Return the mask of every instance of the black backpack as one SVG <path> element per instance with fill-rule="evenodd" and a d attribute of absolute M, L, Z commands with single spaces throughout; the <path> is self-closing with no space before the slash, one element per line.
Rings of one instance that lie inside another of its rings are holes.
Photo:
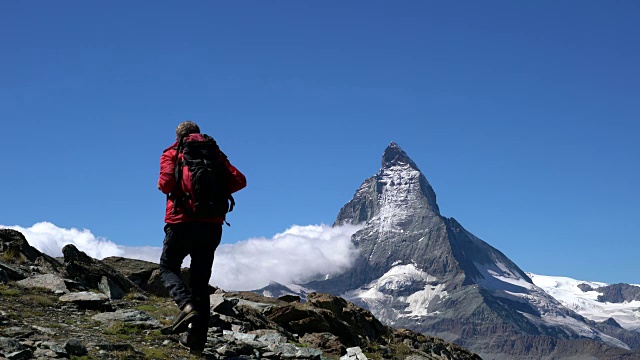
<path fill-rule="evenodd" d="M 195 218 L 207 218 L 220 217 L 224 219 L 226 214 L 234 209 L 235 202 L 229 191 L 229 184 L 230 174 L 226 165 L 227 157 L 219 148 L 215 140 L 210 136 L 203 134 L 204 141 L 190 140 L 187 136 L 180 139 L 177 149 L 177 156 L 175 172 L 177 192 L 173 212 L 179 206 L 184 208 L 189 215 Z M 189 171 L 191 180 L 187 186 L 182 186 L 183 171 Z M 182 153 L 182 160 L 179 159 Z"/>

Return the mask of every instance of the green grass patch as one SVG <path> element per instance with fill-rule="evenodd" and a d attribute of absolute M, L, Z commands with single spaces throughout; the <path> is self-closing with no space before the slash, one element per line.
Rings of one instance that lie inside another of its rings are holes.
<path fill-rule="evenodd" d="M 309 347 L 308 346 L 307 344 L 298 342 L 292 340 L 288 340 L 288 343 L 292 344 L 298 347 L 305 348 Z"/>
<path fill-rule="evenodd" d="M 172 301 L 162 298 L 156 297 L 152 297 L 148 303 L 136 306 L 135 309 L 143 311 L 153 317 L 160 321 L 164 325 L 170 325 L 174 317 L 178 315 L 179 311 L 176 305 Z"/>
<path fill-rule="evenodd" d="M 166 335 L 162 334 L 160 330 L 154 330 L 145 335 L 145 340 L 149 341 L 150 340 L 166 339 Z"/>
<path fill-rule="evenodd" d="M 114 335 L 119 337 L 119 335 L 129 336 L 134 335 L 140 335 L 144 330 L 143 328 L 137 325 L 128 324 L 120 321 L 116 321 L 110 325 L 110 326 L 103 330 L 103 333 L 107 335 Z"/>
<path fill-rule="evenodd" d="M 22 294 L 24 292 L 19 289 L 13 288 L 12 288 L 6 285 L 0 285 L 0 295 L 5 296 L 17 296 Z"/>
<path fill-rule="evenodd" d="M 22 317 L 26 316 L 35 317 L 44 317 L 48 314 L 45 312 L 40 310 L 36 310 L 32 308 L 28 308 L 26 309 L 22 309 Z"/>
<path fill-rule="evenodd" d="M 142 354 L 130 351 L 117 351 L 113 353 L 116 355 L 116 359 L 121 360 L 132 360 L 145 359 L 146 357 Z"/>
<path fill-rule="evenodd" d="M 152 359 L 167 359 L 171 358 L 171 354 L 164 349 L 152 348 L 146 348 L 141 351 L 144 353 L 145 357 Z"/>
<path fill-rule="evenodd" d="M 404 359 L 414 352 L 411 348 L 403 343 L 399 343 L 391 349 L 394 350 L 393 358 L 396 359 Z"/>
<path fill-rule="evenodd" d="M 14 247 L 11 247 L 0 253 L 0 260 L 3 260 L 4 262 L 13 263 L 23 264 L 24 260 L 21 255 L 19 249 Z"/>
<path fill-rule="evenodd" d="M 52 296 L 37 294 L 29 294 L 24 296 L 25 300 L 34 305 L 42 307 L 53 306 L 56 302 L 50 297 Z"/>
<path fill-rule="evenodd" d="M 382 360 L 383 358 L 381 354 L 375 353 L 363 352 L 367 359 L 378 360 Z"/>

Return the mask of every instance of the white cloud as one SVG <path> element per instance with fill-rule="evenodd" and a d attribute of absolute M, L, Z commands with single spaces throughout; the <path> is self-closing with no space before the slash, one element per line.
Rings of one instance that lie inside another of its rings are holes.
<path fill-rule="evenodd" d="M 360 227 L 349 225 L 334 227 L 324 225 L 311 225 L 307 226 L 293 226 L 282 233 L 276 234 L 272 239 L 256 238 L 243 241 L 230 245 L 221 245 L 217 250 L 213 268 L 212 284 L 227 290 L 252 290 L 267 286 L 270 280 L 285 284 L 301 281 L 318 274 L 339 273 L 349 268 L 355 258 L 356 252 L 350 238 Z"/>
<path fill-rule="evenodd" d="M 253 238 L 233 244 L 222 244 L 216 252 L 211 283 L 226 290 L 252 290 L 265 286 L 272 280 L 285 284 L 303 280 L 318 274 L 339 273 L 349 268 L 357 253 L 350 239 L 359 227 L 351 225 L 336 227 L 325 225 L 299 226 L 295 225 L 270 239 L 264 238 Z M 55 257 L 62 256 L 61 248 L 68 244 L 73 244 L 80 250 L 97 259 L 113 256 L 144 260 L 159 263 L 161 247 L 135 247 L 119 245 L 107 239 L 93 235 L 89 230 L 68 229 L 60 228 L 49 222 L 39 222 L 28 228 L 0 225 L 0 228 L 10 228 L 22 232 L 30 244 L 40 251 Z M 187 258 L 182 266 L 188 266 L 190 258 Z"/>
<path fill-rule="evenodd" d="M 68 244 L 72 244 L 88 255 L 94 258 L 100 259 L 111 256 L 127 257 L 155 262 L 159 261 L 161 248 L 153 247 L 132 247 L 120 245 L 101 237 L 97 237 L 86 229 L 81 230 L 74 228 L 69 229 L 61 228 L 49 222 L 39 222 L 28 228 L 24 228 L 19 226 L 8 226 L 0 225 L 0 228 L 10 228 L 21 232 L 33 247 L 46 254 L 55 257 L 61 257 L 62 253 L 61 249 Z"/>

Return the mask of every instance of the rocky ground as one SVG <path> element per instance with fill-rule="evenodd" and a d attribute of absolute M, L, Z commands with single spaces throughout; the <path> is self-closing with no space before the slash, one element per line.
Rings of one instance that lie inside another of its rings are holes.
<path fill-rule="evenodd" d="M 64 259 L 54 259 L 32 248 L 18 231 L 2 229 L 0 233 L 0 359 L 53 359 L 57 358 L 80 359 L 196 359 L 177 343 L 177 335 L 164 335 L 162 330 L 172 322 L 178 311 L 159 283 L 157 264 L 124 258 L 93 259 L 69 244 L 63 249 Z M 318 293 L 309 294 L 305 302 L 296 297 L 270 298 L 249 292 L 229 292 L 211 288 L 211 319 L 207 344 L 203 357 L 209 359 L 450 359 L 480 359 L 477 355 L 440 339 L 400 329 L 393 329 L 382 324 L 369 312 L 335 296 Z"/>

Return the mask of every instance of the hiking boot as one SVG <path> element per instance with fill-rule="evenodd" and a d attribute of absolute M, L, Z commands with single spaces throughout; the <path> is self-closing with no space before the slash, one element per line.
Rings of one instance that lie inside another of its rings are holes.
<path fill-rule="evenodd" d="M 184 307 L 171 326 L 170 331 L 172 334 L 176 334 L 184 332 L 188 330 L 189 325 L 195 320 L 198 315 L 197 311 L 194 308 L 192 304 L 188 303 Z"/>
<path fill-rule="evenodd" d="M 184 334 L 179 337 L 179 344 L 184 347 L 190 350 L 190 354 L 198 356 L 201 356 L 204 350 L 204 348 L 197 348 L 193 347 L 193 345 L 189 340 L 189 336 L 188 334 Z"/>

